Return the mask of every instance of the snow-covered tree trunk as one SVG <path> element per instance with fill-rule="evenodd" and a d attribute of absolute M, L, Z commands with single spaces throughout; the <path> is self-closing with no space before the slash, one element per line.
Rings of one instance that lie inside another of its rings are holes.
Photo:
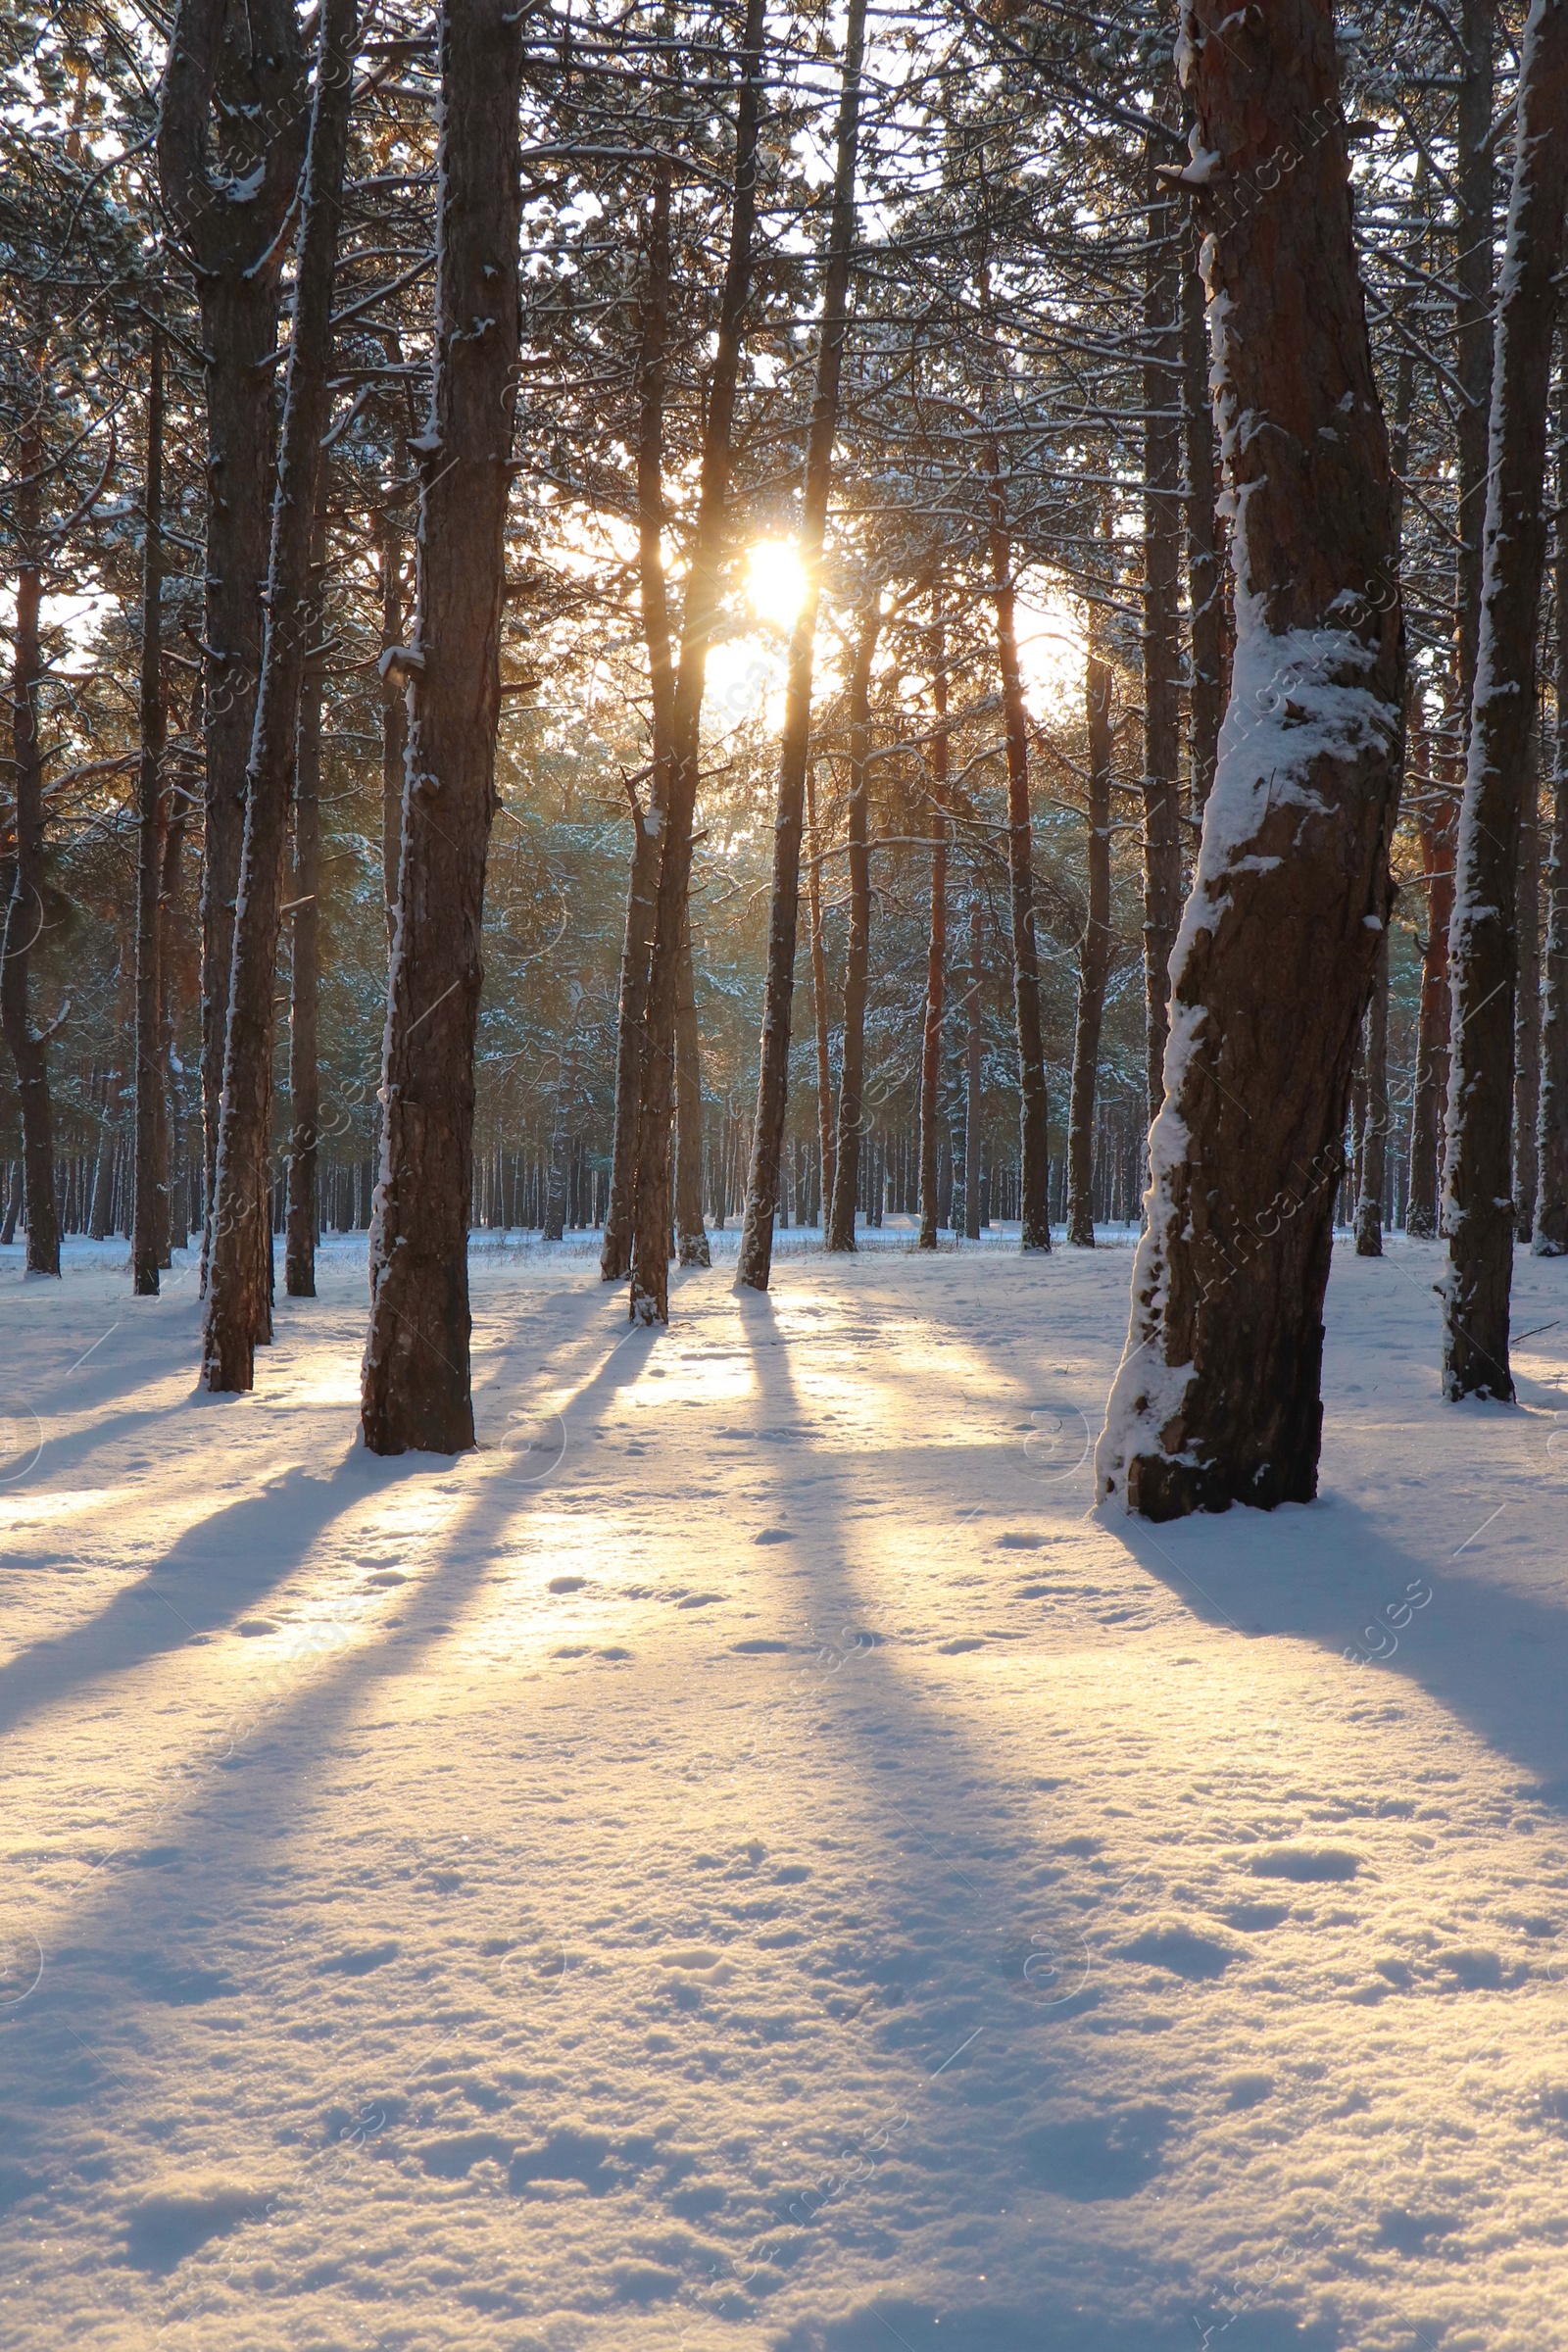
<path fill-rule="evenodd" d="M 769 1279 L 780 1151 L 787 1105 L 805 777 L 809 752 L 816 621 L 826 519 L 831 488 L 857 214 L 856 191 L 866 0 L 849 0 L 835 152 L 835 173 L 825 261 L 813 404 L 807 445 L 799 552 L 807 585 L 791 634 L 780 752 L 758 1094 L 736 1281 L 738 1288 L 765 1290 Z"/>
<path fill-rule="evenodd" d="M 965 1080 L 964 1112 L 963 1211 L 962 1230 L 965 1239 L 978 1240 L 980 1233 L 980 1187 L 983 1109 L 983 991 L 982 917 L 978 900 L 970 906 L 968 985 L 965 1003 L 966 1028 L 964 1073 Z"/>
<path fill-rule="evenodd" d="M 382 884 L 388 947 L 395 927 L 401 847 L 401 817 L 407 732 L 407 687 L 394 660 L 404 640 L 403 540 L 391 515 L 384 515 L 378 537 L 377 554 L 381 609 L 381 652 L 388 660 L 387 675 L 382 679 L 381 774 L 381 847 Z"/>
<path fill-rule="evenodd" d="M 1094 1248 L 1094 1134 L 1101 1039 L 1111 955 L 1110 910 L 1111 672 L 1102 646 L 1102 625 L 1098 609 L 1091 613 L 1089 650 L 1086 667 L 1086 725 L 1089 759 L 1086 919 L 1078 950 L 1078 982 L 1068 1131 L 1067 1240 L 1075 1247 Z"/>
<path fill-rule="evenodd" d="M 1244 1500 L 1268 1506 L 1315 1493 L 1321 1423 L 1321 1319 L 1351 1062 L 1390 899 L 1388 864 L 1403 678 L 1403 632 L 1393 575 L 1389 463 L 1356 270 L 1331 0 L 1294 0 L 1240 18 L 1217 0 L 1185 10 L 1178 61 L 1198 118 L 1186 179 L 1200 190 L 1220 427 L 1231 519 L 1237 638 L 1232 685 L 1195 879 L 1172 959 L 1171 1030 L 1128 1339 L 1096 1458 L 1099 1491 L 1156 1520 Z"/>
<path fill-rule="evenodd" d="M 212 1393 L 244 1393 L 254 1385 L 254 1348 L 271 1333 L 270 1159 L 273 1086 L 274 1001 L 299 702 L 313 612 L 311 557 L 324 434 L 330 410 L 331 315 L 353 74 L 355 0 L 323 0 L 300 220 L 299 256 L 267 584 L 265 639 L 250 763 L 228 1004 L 203 1352 L 203 1382 Z"/>
<path fill-rule="evenodd" d="M 522 17 L 500 0 L 448 0 L 439 17 L 440 74 L 434 375 L 430 418 L 413 449 L 422 466 L 414 640 L 404 662 L 411 683 L 398 893 L 383 1048 L 381 1159 L 370 1235 L 371 1308 L 362 1384 L 362 1420 L 367 1447 L 377 1453 L 465 1450 L 473 1445 L 467 1260 L 474 1097 L 473 1058 L 482 977 L 481 932 L 500 700 L 499 651 L 520 317 L 517 253 L 521 202 L 518 115 L 522 61 Z"/>
<path fill-rule="evenodd" d="M 1208 386 L 1209 357 L 1197 223 L 1189 218 L 1181 240 L 1183 412 L 1191 668 L 1189 775 L 1191 814 L 1199 819 L 1212 782 L 1225 697 L 1223 570 L 1216 526 L 1213 415 Z"/>
<path fill-rule="evenodd" d="M 143 509 L 144 533 L 140 660 L 140 751 L 137 784 L 137 860 L 135 1015 L 135 1187 L 131 1257 L 134 1295 L 157 1297 L 167 1206 L 168 1170 L 160 1154 L 164 1081 L 161 1048 L 160 889 L 165 813 L 162 770 L 165 737 L 165 711 L 162 677 L 164 355 L 161 329 L 156 322 L 150 326 Z"/>
<path fill-rule="evenodd" d="M 814 762 L 808 762 L 804 780 L 809 856 L 808 874 L 809 952 L 812 991 L 819 1163 L 818 1170 L 819 1213 L 824 1239 L 827 1231 L 835 1174 L 835 1158 L 827 976 L 826 967 L 822 867 L 825 843 L 818 830 Z"/>
<path fill-rule="evenodd" d="M 43 760 L 39 739 L 38 701 L 44 666 L 40 622 L 43 586 L 41 563 L 26 553 L 18 568 L 13 632 L 14 653 L 10 691 L 16 851 L 13 878 L 0 943 L 0 1023 L 16 1068 L 22 1124 L 27 1273 L 60 1276 L 60 1236 L 55 1191 L 53 1128 L 46 1038 L 34 1029 L 31 1012 L 30 951 L 45 925 Z M 24 545 L 39 528 L 41 504 L 36 478 L 43 465 L 42 439 L 35 427 L 24 432 L 18 452 L 21 486 L 15 494 L 15 522 Z"/>
<path fill-rule="evenodd" d="M 1568 0 L 1533 0 L 1522 45 L 1512 187 L 1496 321 L 1480 633 L 1458 847 L 1450 956 L 1450 1068 L 1445 1131 L 1444 1218 L 1450 1254 L 1445 1293 L 1444 1394 L 1452 1400 L 1471 1394 L 1509 1401 L 1513 1395 L 1508 1349 L 1514 1217 L 1510 1156 L 1515 974 L 1515 863 L 1534 710 L 1535 651 L 1545 548 L 1544 487 L 1552 331 L 1557 306 L 1568 160 Z"/>
<path fill-rule="evenodd" d="M 202 899 L 202 1069 L 206 1200 L 213 1203 L 236 901 L 263 634 L 261 589 L 267 573 L 273 471 L 274 367 L 285 222 L 295 198 L 309 123 L 305 62 L 293 0 L 176 0 L 160 98 L 156 150 L 165 214 L 194 269 L 202 330 L 210 495 L 206 501 L 204 729 L 206 767 Z M 203 1250 L 203 1287 L 211 1243 L 210 1212 Z"/>
<path fill-rule="evenodd" d="M 1568 1252 L 1568 327 L 1559 319 L 1556 419 L 1555 644 L 1555 727 L 1552 818 L 1546 869 L 1546 919 L 1543 977 L 1542 1078 L 1538 1127 L 1539 1149 L 1537 1209 L 1533 1248 L 1538 1255 L 1559 1255 Z"/>
<path fill-rule="evenodd" d="M 1458 29 L 1461 48 L 1455 120 L 1456 248 L 1453 264 L 1457 371 L 1461 393 L 1456 421 L 1458 545 L 1455 564 L 1455 651 L 1458 687 L 1458 760 L 1464 767 L 1476 674 L 1483 581 L 1483 534 L 1488 493 L 1488 445 L 1494 359 L 1493 312 L 1494 134 L 1494 120 L 1496 0 L 1462 0 Z"/>
<path fill-rule="evenodd" d="M 1180 314 L 1179 248 L 1175 206 L 1153 174 L 1153 142 L 1146 164 L 1152 191 L 1146 217 L 1147 250 L 1144 307 L 1144 566 L 1143 605 L 1144 740 L 1144 942 L 1148 1112 L 1151 1124 L 1161 1105 L 1168 1026 L 1169 962 L 1181 910 L 1179 667 L 1179 564 L 1181 530 Z"/>
<path fill-rule="evenodd" d="M 1416 790 L 1416 816 L 1426 896 L 1427 931 L 1423 942 L 1412 1112 L 1406 1229 L 1411 1238 L 1432 1239 L 1438 1236 L 1442 1114 L 1446 1096 L 1450 1014 L 1447 971 L 1448 932 L 1452 909 L 1458 807 L 1448 735 L 1433 736 L 1416 714 L 1412 714 L 1408 739 Z"/>
<path fill-rule="evenodd" d="M 849 786 L 847 819 L 849 920 L 844 992 L 844 1017 L 834 1187 L 825 1246 L 832 1251 L 853 1251 L 861 1164 L 865 1024 L 869 969 L 871 900 L 868 837 L 869 701 L 871 669 L 883 616 L 879 593 L 874 589 L 861 611 L 849 688 Z"/>
<path fill-rule="evenodd" d="M 694 967 L 688 916 L 677 966 L 675 1021 L 676 1039 L 675 1227 L 678 1261 L 682 1266 L 710 1266 L 710 1252 L 702 1213 L 702 1174 L 704 1140 L 700 1035 L 697 1016 Z"/>
<path fill-rule="evenodd" d="M 1513 1191 L 1516 1240 L 1528 1244 L 1533 1236 L 1539 1186 L 1538 1134 L 1541 1069 L 1541 988 L 1539 767 L 1537 728 L 1532 726 L 1527 747 L 1527 772 L 1523 784 L 1516 885 L 1517 988 L 1516 992 L 1513 1122 Z"/>

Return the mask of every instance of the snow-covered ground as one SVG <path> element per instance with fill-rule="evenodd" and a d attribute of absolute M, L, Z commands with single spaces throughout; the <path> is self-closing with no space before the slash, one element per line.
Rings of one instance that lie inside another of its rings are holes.
<path fill-rule="evenodd" d="M 1545 2352 L 1568 2343 L 1568 1263 L 1518 1262 L 1519 1410 L 1439 1402 L 1438 1250 L 1396 1242 L 1382 1262 L 1335 1260 L 1321 1502 L 1155 1530 L 1093 1515 L 1089 1454 L 1125 1327 L 1129 1248 L 1024 1262 L 997 1247 L 919 1258 L 892 1226 L 854 1262 L 788 1241 L 770 1299 L 736 1299 L 723 1267 L 677 1279 L 670 1331 L 630 1334 L 582 1239 L 560 1250 L 475 1242 L 478 1453 L 374 1462 L 355 1446 L 364 1237 L 328 1246 L 318 1301 L 284 1301 L 251 1399 L 194 1399 L 197 1310 L 188 1274 L 154 1303 L 129 1298 L 122 1249 L 73 1248 L 59 1287 L 0 1267 L 5 1664 L 0 2343 L 34 2348 L 438 2347 L 448 2352 Z"/>

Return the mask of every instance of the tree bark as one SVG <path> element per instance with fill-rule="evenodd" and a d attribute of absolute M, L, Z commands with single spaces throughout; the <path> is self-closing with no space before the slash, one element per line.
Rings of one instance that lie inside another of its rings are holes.
<path fill-rule="evenodd" d="M 1546 874 L 1546 923 L 1543 998 L 1543 1060 L 1539 1125 L 1539 1174 L 1534 1252 L 1548 1257 L 1568 1252 L 1568 333 L 1559 322 L 1556 428 L 1555 649 L 1555 732 L 1552 821 Z"/>
<path fill-rule="evenodd" d="M 1111 671 L 1103 657 L 1100 608 L 1091 611 L 1086 681 L 1086 714 L 1089 760 L 1088 901 L 1085 926 L 1078 950 L 1078 986 L 1068 1137 L 1067 1240 L 1076 1247 L 1094 1248 L 1094 1134 L 1100 1045 L 1111 956 L 1110 911 Z"/>
<path fill-rule="evenodd" d="M 311 560 L 323 439 L 330 409 L 331 310 L 353 74 L 354 0 L 323 0 L 315 91 L 302 191 L 298 267 L 268 574 L 266 628 L 248 784 L 226 1031 L 202 1375 L 211 1393 L 246 1393 L 254 1386 L 254 1347 L 270 1337 L 271 1248 L 269 1175 L 273 1084 L 273 1007 L 299 704 L 312 613 Z"/>
<path fill-rule="evenodd" d="M 806 585 L 790 643 L 779 766 L 758 1097 L 735 1287 L 765 1290 L 769 1279 L 780 1151 L 787 1103 L 805 778 L 809 751 L 815 633 L 848 314 L 857 210 L 856 185 L 866 0 L 849 0 L 813 406 L 807 446 L 800 551 Z"/>
<path fill-rule="evenodd" d="M 1513 1189 L 1516 1240 L 1528 1244 L 1533 1236 L 1539 1184 L 1538 1133 L 1541 1069 L 1541 979 L 1539 769 L 1537 729 L 1533 723 L 1527 739 L 1519 838 L 1516 891 L 1517 985 L 1515 1026 L 1513 1123 Z"/>
<path fill-rule="evenodd" d="M 155 322 L 149 330 L 140 666 L 140 753 L 137 789 L 137 898 L 135 1005 L 135 1186 L 131 1257 L 134 1294 L 156 1298 L 160 1291 L 161 1245 L 167 1232 L 168 1167 L 159 1144 L 167 1139 L 162 1053 L 162 996 L 160 962 L 160 885 L 166 817 L 161 770 L 165 742 L 161 616 L 163 571 L 162 486 L 164 417 L 164 360 L 161 327 Z"/>
<path fill-rule="evenodd" d="M 825 1241 L 830 1215 L 836 1169 L 835 1158 L 828 1003 L 822 896 L 822 862 L 826 844 L 818 827 L 814 761 L 806 770 L 805 787 L 810 854 L 808 874 L 810 965 L 812 981 L 816 1072 L 816 1091 L 819 1160 L 820 1219 Z"/>
<path fill-rule="evenodd" d="M 555 1097 L 543 1234 L 545 1242 L 563 1242 L 567 1218 L 568 1184 L 571 1142 L 570 1126 L 577 1096 L 577 1029 L 580 989 L 573 983 L 568 1027 L 561 1049 Z"/>
<path fill-rule="evenodd" d="M 1235 670 L 1195 882 L 1175 948 L 1165 1100 L 1151 1138 L 1152 1188 L 1135 1264 L 1132 1325 L 1096 1458 L 1099 1489 L 1154 1520 L 1231 1503 L 1307 1500 L 1315 1491 L 1321 1427 L 1322 1314 L 1351 1063 L 1391 893 L 1388 864 L 1404 672 L 1402 625 L 1394 575 L 1390 470 L 1356 270 L 1331 0 L 1290 0 L 1239 22 L 1222 0 L 1200 0 L 1185 11 L 1181 54 L 1200 132 L 1192 172 L 1206 224 L 1218 421 L 1234 512 Z"/>
<path fill-rule="evenodd" d="M 1568 0 L 1532 0 L 1521 56 L 1512 196 L 1495 340 L 1480 634 L 1457 855 L 1456 896 L 1450 947 L 1450 1068 L 1445 1130 L 1444 1203 L 1450 1265 L 1444 1295 L 1444 1393 L 1450 1400 L 1469 1395 L 1513 1399 L 1507 1342 L 1514 1232 L 1510 1154 L 1514 999 L 1514 877 L 1534 707 L 1535 650 L 1545 547 L 1544 485 L 1551 345 L 1568 176 Z"/>
<path fill-rule="evenodd" d="M 1458 797 L 1448 772 L 1452 755 L 1451 735 L 1446 730 L 1441 749 L 1413 714 L 1408 738 L 1418 788 L 1416 816 L 1427 901 L 1427 932 L 1423 947 L 1412 1117 L 1406 1230 L 1411 1238 L 1436 1239 L 1439 1228 L 1441 1112 L 1447 1093 L 1449 1020 L 1448 939 L 1453 901 Z"/>
<path fill-rule="evenodd" d="M 43 566 L 32 549 L 42 516 L 36 477 L 43 464 L 42 438 L 35 422 L 23 432 L 19 454 L 22 484 L 15 495 L 16 526 L 24 551 L 17 575 L 11 703 L 16 840 L 15 871 L 0 943 L 0 1023 L 17 1071 L 24 1177 L 27 1273 L 60 1277 L 60 1239 L 55 1188 L 53 1122 L 45 1037 L 33 1028 L 30 1002 L 30 953 L 45 924 L 43 761 L 39 738 L 39 693 L 44 667 L 40 629 Z"/>
<path fill-rule="evenodd" d="M 1200 820 L 1212 783 L 1225 697 L 1223 567 L 1217 532 L 1213 416 L 1208 388 L 1209 353 L 1196 223 L 1189 218 L 1181 241 L 1181 318 L 1191 668 L 1189 772 L 1191 814 Z"/>
<path fill-rule="evenodd" d="M 689 920 L 680 951 L 676 1003 L 676 1081 L 677 1087 L 675 1195 L 675 1222 L 678 1261 L 683 1266 L 710 1266 L 710 1252 L 702 1213 L 703 1120 L 700 1039 L 697 1019 L 694 973 Z"/>
<path fill-rule="evenodd" d="M 436 363 L 430 418 L 415 449 L 421 466 L 416 617 L 399 883 L 383 1056 L 381 1166 L 370 1236 L 371 1313 L 361 1391 L 366 1446 L 381 1455 L 422 1448 L 451 1454 L 473 1446 L 466 1250 L 472 1174 L 473 1056 L 482 975 L 480 949 L 487 847 L 494 811 L 504 550 L 520 321 L 517 254 L 520 214 L 518 117 L 522 57 L 521 18 L 498 0 L 448 3 L 440 13 L 439 217 L 435 306 Z"/>
<path fill-rule="evenodd" d="M 325 548 L 324 518 L 318 511 L 314 538 L 312 594 L 307 623 L 310 645 L 301 682 L 294 775 L 294 847 L 289 1054 L 290 1129 L 286 1176 L 285 1291 L 289 1297 L 315 1298 L 319 1107 L 318 1028 L 319 963 L 319 787 L 325 651 L 322 641 Z"/>
<path fill-rule="evenodd" d="M 405 762 L 407 744 L 407 688 L 395 660 L 404 638 L 403 542 L 389 514 L 383 515 L 379 534 L 378 557 L 381 614 L 382 656 L 389 665 L 382 681 L 381 808 L 382 883 L 388 949 L 394 933 L 398 895 Z"/>
<path fill-rule="evenodd" d="M 1180 327 L 1179 246 L 1171 201 L 1153 176 L 1154 149 L 1151 141 L 1147 161 L 1151 183 L 1144 309 L 1144 575 L 1143 657 L 1145 712 L 1144 837 L 1144 922 L 1147 1081 L 1150 1124 L 1163 1102 L 1171 956 L 1181 909 L 1179 663 L 1178 589 L 1181 519 L 1181 441 L 1178 364 Z"/>
<path fill-rule="evenodd" d="M 1495 0 L 1462 0 L 1459 28 L 1462 47 L 1456 119 L 1457 249 L 1455 256 L 1457 373 L 1463 396 L 1457 418 L 1457 516 L 1459 536 L 1455 580 L 1455 634 L 1459 722 L 1458 760 L 1463 770 L 1475 684 L 1483 581 L 1483 533 L 1488 492 L 1489 418 L 1493 371 L 1494 132 Z"/>
<path fill-rule="evenodd" d="M 844 995 L 844 1020 L 834 1186 L 826 1247 L 834 1251 L 854 1251 L 862 1144 L 865 1014 L 868 985 L 871 903 L 868 837 L 869 697 L 871 668 L 883 617 L 879 591 L 873 590 L 861 612 L 849 689 L 849 741 L 848 852 L 850 913 Z"/>
<path fill-rule="evenodd" d="M 1015 1025 L 1020 1086 L 1020 1248 L 1026 1253 L 1050 1251 L 1050 1141 L 1033 896 L 1032 830 L 1029 791 L 1027 720 L 1017 650 L 1010 540 L 999 454 L 993 440 L 983 454 L 988 479 L 989 554 L 1003 701 L 1007 779 L 1009 895 Z"/>
<path fill-rule="evenodd" d="M 977 900 L 970 906 L 968 987 L 965 1002 L 966 1027 L 965 1055 L 965 1138 L 963 1183 L 963 1237 L 977 1242 L 981 1229 L 981 1143 L 983 1119 L 983 994 L 984 976 L 981 910 Z"/>
<path fill-rule="evenodd" d="M 949 688 L 945 633 L 939 601 L 935 612 L 935 662 L 931 687 L 935 724 L 929 759 L 930 801 L 932 815 L 931 874 L 926 995 L 923 1028 L 919 1107 L 919 1248 L 935 1250 L 940 1223 L 939 1175 L 939 1079 L 944 1004 L 947 911 L 949 733 L 946 725 Z M 818 915 L 813 905 L 813 944 Z"/>
<path fill-rule="evenodd" d="M 207 1222 L 201 1287 L 207 1284 L 235 906 L 263 635 L 262 590 L 268 567 L 272 477 L 273 371 L 285 225 L 303 163 L 309 117 L 297 9 L 284 0 L 177 0 L 160 97 L 157 153 L 164 209 L 194 269 L 201 319 L 207 416 L 205 688 L 206 794 L 202 902 L 202 1067 Z M 218 155 L 210 153 L 213 121 L 222 126 Z"/>
<path fill-rule="evenodd" d="M 620 965 L 609 1201 L 601 1239 L 601 1279 L 617 1283 L 629 1273 L 632 1248 L 643 1036 L 674 724 L 674 678 L 662 548 L 664 510 L 662 468 L 666 351 L 671 275 L 670 235 L 671 168 L 663 162 L 656 174 L 641 312 L 637 466 L 640 598 L 650 678 L 652 759 L 647 808 L 641 809 L 632 794 L 634 832 Z"/>
<path fill-rule="evenodd" d="M 1389 1120 L 1388 1051 L 1389 1017 L 1389 934 L 1386 926 L 1379 944 L 1368 1009 L 1365 1045 L 1365 1098 L 1355 1216 L 1355 1248 L 1357 1255 L 1377 1257 L 1382 1255 L 1382 1229 Z"/>

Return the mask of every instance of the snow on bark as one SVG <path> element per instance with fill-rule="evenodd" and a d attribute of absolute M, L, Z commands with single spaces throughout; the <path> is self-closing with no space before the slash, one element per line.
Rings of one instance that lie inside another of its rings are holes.
<path fill-rule="evenodd" d="M 1173 950 L 1163 1104 L 1152 1130 L 1147 1223 L 1135 1262 L 1131 1329 L 1096 1458 L 1100 1494 L 1155 1519 L 1242 1499 L 1267 1505 L 1315 1493 L 1320 1427 L 1321 1319 L 1350 1065 L 1389 901 L 1388 843 L 1394 813 L 1404 648 L 1392 559 L 1390 473 L 1352 246 L 1348 167 L 1329 0 L 1297 0 L 1220 29 L 1216 7 L 1187 8 L 1188 80 L 1202 147 L 1223 157 L 1227 177 L 1201 189 L 1216 411 L 1226 470 L 1238 633 L 1233 677 L 1194 883 Z M 1278 184 L 1237 208 L 1222 193 L 1306 122 L 1321 125 Z"/>

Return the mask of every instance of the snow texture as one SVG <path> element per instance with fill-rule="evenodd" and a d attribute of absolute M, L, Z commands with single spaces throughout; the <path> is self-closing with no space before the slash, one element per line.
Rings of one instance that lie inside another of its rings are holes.
<path fill-rule="evenodd" d="M 62 1284 L 24 1286 L 18 1250 L 0 1254 L 7 1791 L 0 2019 L 5 2025 L 5 2343 L 21 2352 L 415 2347 L 420 2352 L 1549 2352 L 1568 2343 L 1562 2175 L 1568 2152 L 1568 1732 L 1561 1531 L 1568 1453 L 1562 1264 L 1520 1258 L 1519 1411 L 1440 1405 L 1435 1244 L 1338 1257 L 1329 1295 L 1323 1497 L 1315 1504 L 1160 1528 L 1093 1515 L 1089 1451 L 1123 1323 L 1128 1248 L 1020 1262 L 1015 1246 L 918 1255 L 891 1224 L 853 1261 L 781 1233 L 771 1295 L 736 1298 L 725 1266 L 675 1278 L 669 1331 L 627 1331 L 623 1295 L 597 1284 L 592 1243 L 473 1248 L 479 1451 L 458 1460 L 368 1458 L 356 1444 L 365 1241 L 328 1244 L 318 1301 L 284 1299 L 251 1397 L 193 1396 L 198 1315 L 189 1277 L 136 1301 L 117 1250 L 70 1245 Z"/>

